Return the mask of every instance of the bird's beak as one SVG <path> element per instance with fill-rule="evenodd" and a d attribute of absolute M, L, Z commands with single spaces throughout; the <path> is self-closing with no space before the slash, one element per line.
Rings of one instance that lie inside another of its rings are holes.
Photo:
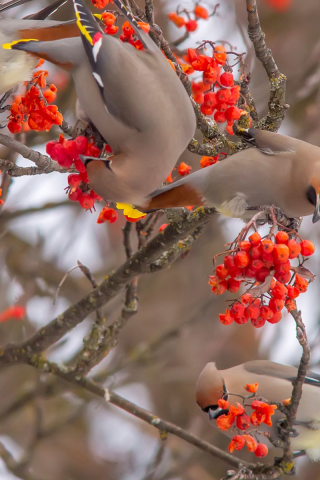
<path fill-rule="evenodd" d="M 212 420 L 213 420 L 219 417 L 219 413 L 223 410 L 220 407 L 214 410 L 209 408 L 208 413 L 209 419 Z"/>
<path fill-rule="evenodd" d="M 315 223 L 319 221 L 320 219 L 320 192 L 317 197 L 317 201 L 316 208 L 314 212 L 313 219 L 312 217 L 312 222 Z"/>

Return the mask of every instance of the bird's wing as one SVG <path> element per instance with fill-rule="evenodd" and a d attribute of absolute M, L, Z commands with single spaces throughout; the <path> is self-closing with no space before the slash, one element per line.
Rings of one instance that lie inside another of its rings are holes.
<path fill-rule="evenodd" d="M 251 373 L 254 373 L 258 375 L 265 375 L 286 380 L 291 382 L 295 380 L 297 376 L 298 369 L 294 367 L 280 364 L 273 362 L 265 360 L 259 360 L 245 363 L 244 366 L 245 370 Z M 304 383 L 320 387 L 320 375 L 310 371 L 308 371 Z"/>
<path fill-rule="evenodd" d="M 35 13 L 24 17 L 24 19 L 43 20 L 45 19 L 52 14 L 68 1 L 69 0 L 57 0 Z"/>
<path fill-rule="evenodd" d="M 291 152 L 295 151 L 295 139 L 282 135 L 264 130 L 250 128 L 246 131 L 242 132 L 241 136 L 245 142 L 252 146 L 256 147 L 262 152 L 268 155 L 272 155 L 280 153 Z"/>

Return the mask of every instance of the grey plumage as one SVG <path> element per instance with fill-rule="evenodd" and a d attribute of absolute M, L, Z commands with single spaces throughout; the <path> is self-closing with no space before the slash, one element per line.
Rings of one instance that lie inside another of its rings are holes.
<path fill-rule="evenodd" d="M 21 83 L 31 78 L 32 72 L 37 63 L 37 59 L 22 52 L 11 50 L 5 50 L 0 48 L 0 95 L 16 87 Z M 41 10 L 22 19 L 14 19 L 6 18 L 0 19 L 0 44 L 9 43 L 22 37 L 20 33 L 24 30 L 35 30 L 58 25 L 60 22 L 44 20 L 55 11 L 68 0 L 57 0 Z M 0 6 L 0 13 L 12 8 L 29 2 L 31 0 L 13 0 Z"/>
<path fill-rule="evenodd" d="M 293 380 L 297 377 L 297 368 L 263 360 L 256 360 L 224 370 L 217 370 L 215 363 L 208 363 L 200 374 L 196 387 L 196 398 L 199 405 L 204 411 L 210 412 L 211 418 L 215 418 L 215 413 L 218 409 L 217 400 L 222 397 L 223 384 L 229 393 L 229 402 L 234 403 L 239 400 L 231 394 L 245 395 L 244 385 L 258 382 L 259 386 L 257 394 L 271 402 L 280 402 L 291 397 Z M 300 434 L 291 440 L 293 450 L 298 451 L 304 450 L 313 461 L 320 461 L 320 376 L 312 372 L 308 372 L 303 390 L 294 429 Z M 272 428 L 263 424 L 258 428 L 262 431 L 270 431 L 273 435 L 277 435 L 277 421 L 283 417 L 277 410 L 276 414 L 272 416 Z M 246 413 L 250 415 L 253 410 L 247 407 Z M 260 440 L 266 444 L 266 438 L 261 436 Z M 231 432 L 223 432 L 232 436 Z M 211 423 L 215 425 L 215 419 Z"/>
<path fill-rule="evenodd" d="M 275 205 L 281 208 L 288 218 L 310 215 L 319 209 L 320 165 L 320 148 L 299 140 L 282 135 L 260 130 L 250 129 L 246 137 L 247 141 L 256 147 L 241 151 L 218 163 L 198 171 L 182 179 L 177 182 L 154 192 L 147 208 L 164 208 L 176 205 L 166 205 L 166 197 L 170 197 L 168 192 L 182 186 L 189 187 L 189 191 L 194 191 L 198 195 L 199 203 L 216 208 L 218 212 L 228 216 L 241 218 L 246 221 L 254 215 L 254 211 L 247 211 L 248 208 L 271 205 Z M 309 187 L 314 189 L 314 204 L 310 199 L 308 192 Z"/>
<path fill-rule="evenodd" d="M 139 30 L 139 35 L 146 47 L 144 51 L 139 51 L 111 36 L 103 34 L 82 2 L 75 2 L 75 8 L 83 16 L 82 20 L 90 35 L 99 40 L 92 46 L 84 36 L 82 41 L 78 38 L 60 40 L 55 42 L 29 42 L 12 47 L 31 52 L 45 54 L 45 58 L 65 68 L 69 68 L 73 78 L 81 108 L 103 137 L 110 145 L 115 155 L 107 169 L 102 161 L 91 161 L 87 166 L 90 183 L 93 189 L 106 200 L 124 203 L 140 204 L 145 202 L 146 196 L 166 179 L 181 154 L 187 146 L 194 133 L 196 125 L 194 112 L 189 98 L 181 82 L 160 50 L 143 30 Z"/>

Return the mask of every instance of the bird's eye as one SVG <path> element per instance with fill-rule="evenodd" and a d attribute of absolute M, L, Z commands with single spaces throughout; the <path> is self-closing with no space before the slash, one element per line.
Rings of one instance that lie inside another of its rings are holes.
<path fill-rule="evenodd" d="M 308 200 L 312 205 L 317 206 L 317 194 L 315 189 L 311 184 L 308 188 L 307 192 L 307 196 Z"/>

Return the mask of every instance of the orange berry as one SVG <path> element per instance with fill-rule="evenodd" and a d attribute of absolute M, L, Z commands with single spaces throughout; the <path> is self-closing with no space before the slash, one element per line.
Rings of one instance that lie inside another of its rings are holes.
<path fill-rule="evenodd" d="M 277 271 L 274 276 L 280 283 L 285 284 L 289 282 L 291 277 L 291 273 L 290 272 L 280 273 Z"/>
<path fill-rule="evenodd" d="M 287 244 L 288 240 L 289 240 L 289 236 L 286 232 L 282 231 L 278 231 L 276 235 L 276 243 L 279 244 Z"/>
<path fill-rule="evenodd" d="M 263 239 L 261 243 L 261 248 L 262 252 L 264 252 L 268 254 L 271 254 L 273 252 L 274 248 L 274 242 L 273 242 L 269 239 Z"/>
<path fill-rule="evenodd" d="M 269 323 L 274 324 L 278 323 L 281 319 L 282 318 L 282 314 L 281 312 L 278 312 L 274 313 L 274 314 L 272 318 L 267 320 Z"/>
<path fill-rule="evenodd" d="M 259 443 L 254 453 L 257 457 L 261 458 L 265 457 L 268 453 L 268 448 L 265 444 Z"/>
<path fill-rule="evenodd" d="M 276 298 L 283 300 L 287 294 L 288 293 L 288 289 L 282 283 L 278 282 L 277 281 L 275 285 L 272 289 L 272 295 L 275 299 Z"/>
<path fill-rule="evenodd" d="M 236 268 L 234 260 L 234 257 L 231 255 L 226 255 L 224 259 L 224 264 L 227 270 L 235 269 Z"/>
<path fill-rule="evenodd" d="M 286 301 L 285 306 L 286 307 L 288 312 L 290 313 L 292 310 L 296 310 L 296 304 L 294 300 L 292 299 L 290 299 Z"/>
<path fill-rule="evenodd" d="M 239 244 L 240 249 L 244 251 L 249 252 L 249 251 L 251 247 L 251 243 L 248 241 L 241 241 Z"/>
<path fill-rule="evenodd" d="M 257 270 L 256 275 L 256 280 L 262 283 L 264 282 L 266 278 L 270 275 L 270 270 L 268 268 L 264 267 L 260 268 L 262 269 Z"/>
<path fill-rule="evenodd" d="M 263 261 L 259 259 L 254 259 L 250 261 L 250 263 L 249 267 L 253 270 L 257 270 L 261 269 L 264 265 Z"/>
<path fill-rule="evenodd" d="M 300 292 L 296 287 L 289 285 L 287 287 L 288 291 L 287 296 L 288 294 L 289 299 L 293 299 L 297 298 L 300 294 Z"/>
<path fill-rule="evenodd" d="M 217 277 L 218 277 L 223 280 L 228 276 L 228 271 L 223 264 L 216 266 L 216 273 Z"/>
<path fill-rule="evenodd" d="M 292 259 L 297 258 L 301 251 L 301 246 L 295 239 L 291 239 L 288 241 L 289 255 L 289 259 Z"/>
<path fill-rule="evenodd" d="M 222 295 L 227 289 L 227 285 L 228 287 L 227 281 L 223 280 L 217 285 L 212 287 L 212 292 L 216 295 Z"/>
<path fill-rule="evenodd" d="M 215 287 L 216 286 L 220 283 L 221 279 L 217 276 L 215 275 L 211 275 L 207 277 L 209 278 L 209 280 L 208 284 L 211 286 Z"/>
<path fill-rule="evenodd" d="M 239 291 L 241 284 L 241 282 L 232 278 L 229 278 L 227 282 L 228 284 L 228 290 L 232 293 L 237 293 Z"/>
<path fill-rule="evenodd" d="M 259 259 L 261 256 L 261 252 L 259 246 L 254 246 L 250 249 L 249 254 L 250 255 L 252 259 Z"/>
<path fill-rule="evenodd" d="M 247 391 L 251 393 L 255 393 L 258 389 L 259 385 L 258 383 L 253 383 L 255 384 L 246 384 L 244 388 Z"/>
<path fill-rule="evenodd" d="M 295 282 L 294 287 L 295 287 L 301 292 L 299 293 L 303 293 L 307 291 L 308 285 L 309 285 L 307 280 L 300 276 L 301 275 L 296 274 L 295 278 Z"/>
<path fill-rule="evenodd" d="M 196 17 L 204 19 L 208 19 L 209 15 L 207 9 L 200 5 L 196 5 L 195 10 L 194 8 L 194 12 L 196 16 Z"/>
<path fill-rule="evenodd" d="M 251 319 L 251 324 L 256 328 L 260 328 L 264 326 L 266 321 L 265 319 L 260 316 L 256 319 Z"/>
<path fill-rule="evenodd" d="M 158 232 L 160 233 L 161 232 L 169 225 L 167 224 L 162 224 L 159 228 Z"/>
<path fill-rule="evenodd" d="M 271 309 L 271 308 L 265 305 L 261 307 L 260 312 L 261 317 L 267 320 L 269 320 L 274 316 L 274 312 Z"/>
<path fill-rule="evenodd" d="M 235 302 L 232 307 L 231 310 L 231 314 L 234 318 L 235 319 L 239 319 L 243 317 L 244 315 L 245 309 L 245 305 L 239 302 Z"/>
<path fill-rule="evenodd" d="M 178 172 L 180 176 L 184 176 L 189 175 L 192 169 L 192 167 L 188 165 L 184 162 L 181 162 L 178 168 Z"/>
<path fill-rule="evenodd" d="M 315 247 L 313 243 L 309 240 L 305 240 L 300 243 L 301 249 L 301 254 L 304 256 L 310 256 L 314 253 L 315 249 Z"/>
<path fill-rule="evenodd" d="M 269 306 L 270 308 L 274 313 L 281 312 L 284 307 L 285 303 L 284 300 L 275 298 L 271 298 L 269 302 Z"/>
<path fill-rule="evenodd" d="M 241 302 L 245 304 L 249 304 L 252 299 L 252 295 L 248 293 L 246 293 L 241 296 Z"/>
<path fill-rule="evenodd" d="M 235 265 L 238 267 L 243 268 L 244 268 L 249 264 L 250 258 L 247 252 L 243 251 L 238 251 L 240 252 L 237 252 L 234 258 Z"/>
<path fill-rule="evenodd" d="M 220 322 L 224 325 L 230 325 L 234 320 L 230 313 L 230 309 L 229 311 L 228 308 L 224 314 L 219 314 L 219 318 Z"/>
<path fill-rule="evenodd" d="M 275 261 L 279 263 L 285 263 L 288 261 L 289 257 L 289 250 L 288 246 L 281 243 L 282 244 L 276 244 L 273 252 L 273 256 Z"/>
<path fill-rule="evenodd" d="M 276 272 L 282 274 L 284 274 L 290 271 L 291 265 L 289 259 L 287 262 L 278 264 L 276 266 Z"/>
<path fill-rule="evenodd" d="M 254 304 L 250 305 L 245 309 L 245 311 L 244 315 L 249 319 L 257 319 L 260 315 L 260 307 L 257 305 L 252 305 Z"/>
<path fill-rule="evenodd" d="M 251 235 L 250 234 L 249 240 L 252 246 L 256 246 L 260 244 L 261 240 L 261 237 L 259 233 L 257 232 L 256 232 Z"/>

